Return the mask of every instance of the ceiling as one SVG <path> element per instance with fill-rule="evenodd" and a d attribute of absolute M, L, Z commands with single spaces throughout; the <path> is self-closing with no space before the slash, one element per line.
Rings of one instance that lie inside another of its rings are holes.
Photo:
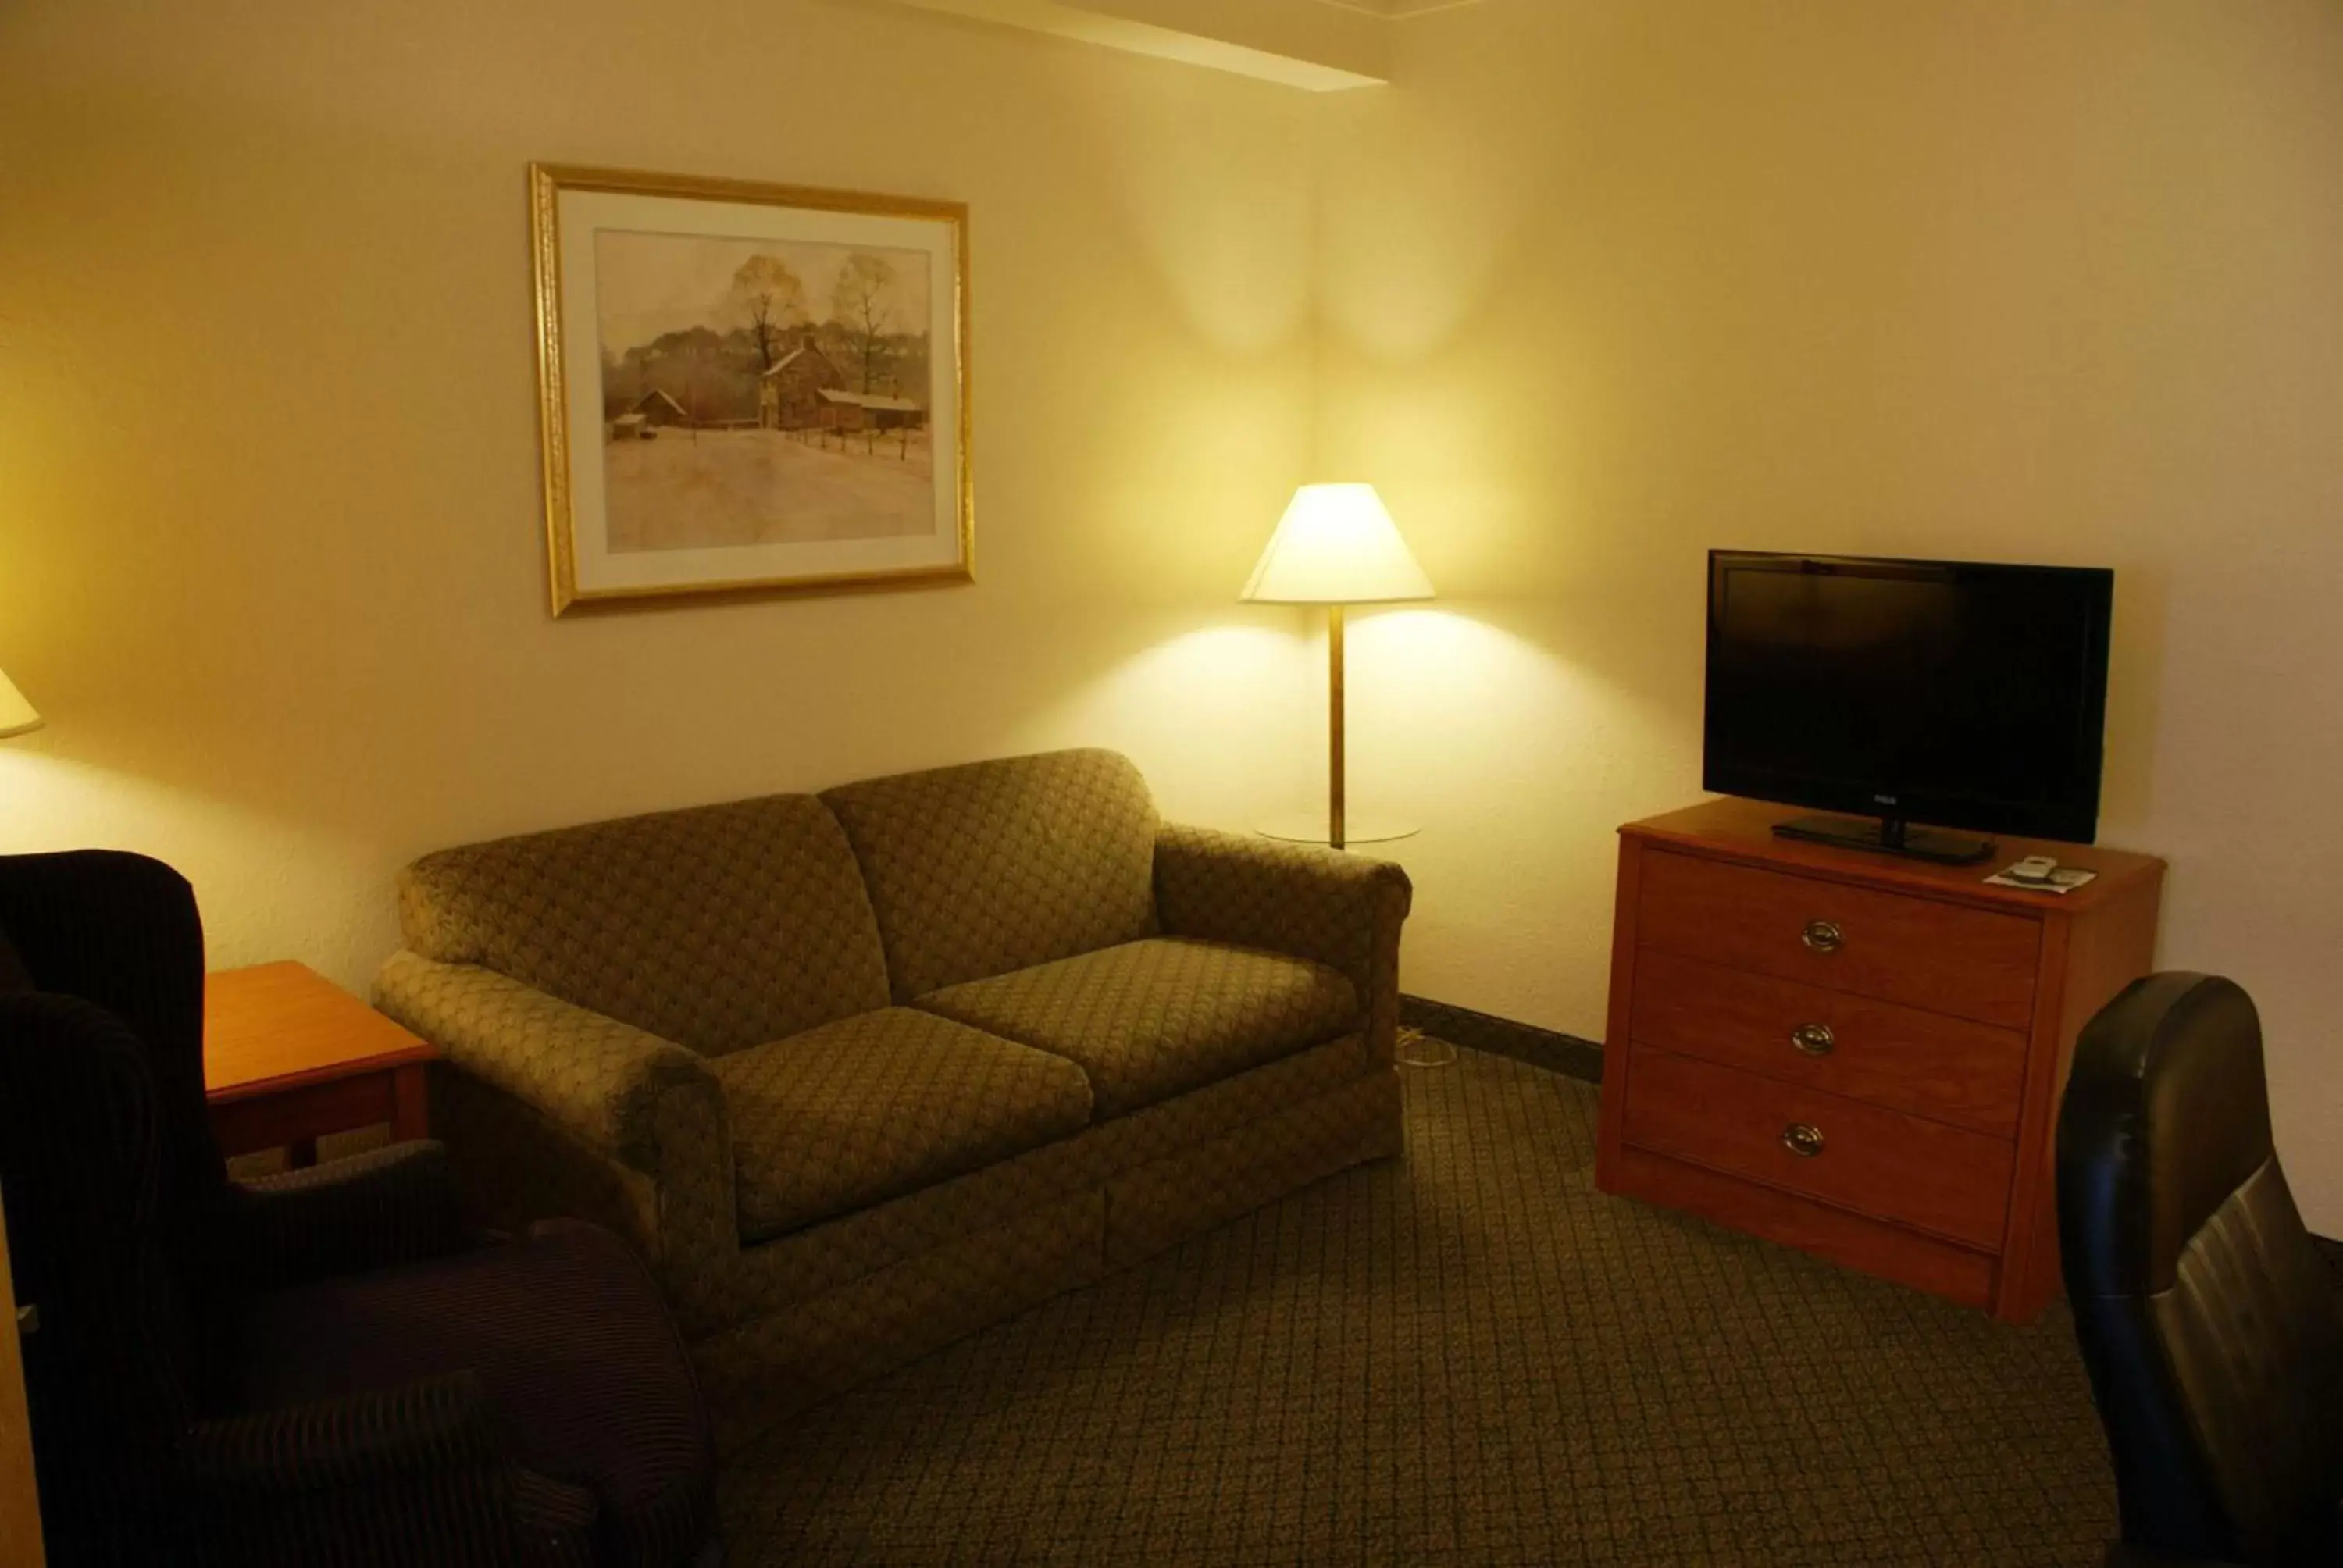
<path fill-rule="evenodd" d="M 1392 27 L 1401 19 L 1480 4 L 1483 0 L 869 0 L 1057 35 L 1320 92 L 1350 90 L 1388 83 Z"/>

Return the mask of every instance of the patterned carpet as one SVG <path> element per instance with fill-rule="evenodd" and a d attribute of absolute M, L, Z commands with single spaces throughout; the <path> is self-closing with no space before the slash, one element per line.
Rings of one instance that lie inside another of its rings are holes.
<path fill-rule="evenodd" d="M 1594 1088 L 1505 1058 L 1466 1051 L 1456 1067 L 1407 1074 L 1408 1161 L 1348 1172 L 1094 1288 L 1063 1296 L 804 1415 L 734 1462 L 723 1480 L 723 1512 L 734 1568 L 769 1563 L 1061 1563 L 1982 1564 L 2095 1564 L 2115 1514 L 2105 1451 L 2062 1307 L 2024 1330 L 1687 1219 L 1594 1192 Z"/>

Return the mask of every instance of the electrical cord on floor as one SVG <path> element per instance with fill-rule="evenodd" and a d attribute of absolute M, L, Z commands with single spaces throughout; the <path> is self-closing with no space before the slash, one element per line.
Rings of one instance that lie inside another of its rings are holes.
<path fill-rule="evenodd" d="M 1394 1060 L 1401 1065 L 1423 1069 L 1445 1067 L 1453 1064 L 1457 1059 L 1456 1048 L 1449 1042 L 1429 1036 L 1419 1027 L 1402 1025 L 1398 1030 L 1395 1043 Z"/>

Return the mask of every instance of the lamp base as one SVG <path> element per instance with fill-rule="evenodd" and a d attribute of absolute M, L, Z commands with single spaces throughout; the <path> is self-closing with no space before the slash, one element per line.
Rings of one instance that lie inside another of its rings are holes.
<path fill-rule="evenodd" d="M 1286 813 L 1265 818 L 1256 823 L 1256 830 L 1264 836 L 1284 840 L 1330 845 L 1329 812 L 1323 810 Z M 1398 840 L 1420 833 L 1421 825 L 1376 817 L 1346 817 L 1344 839 L 1345 846 Z"/>

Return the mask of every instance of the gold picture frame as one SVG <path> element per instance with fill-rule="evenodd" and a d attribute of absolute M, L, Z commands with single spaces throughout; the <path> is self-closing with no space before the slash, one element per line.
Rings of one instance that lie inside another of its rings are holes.
<path fill-rule="evenodd" d="M 734 180 L 538 163 L 528 168 L 548 572 L 552 614 L 674 600 L 836 593 L 970 583 L 974 566 L 968 214 L 964 204 Z"/>

